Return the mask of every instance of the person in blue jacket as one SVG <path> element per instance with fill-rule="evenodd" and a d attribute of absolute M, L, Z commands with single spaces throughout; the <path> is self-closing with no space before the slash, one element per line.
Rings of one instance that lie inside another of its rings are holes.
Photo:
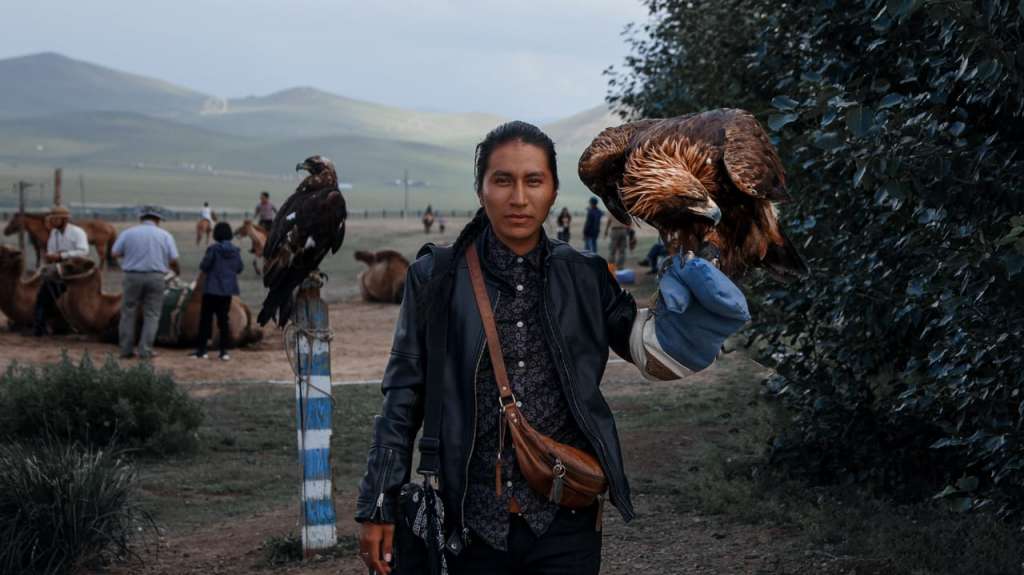
<path fill-rule="evenodd" d="M 199 341 L 194 357 L 204 359 L 208 358 L 207 345 L 212 333 L 212 322 L 215 315 L 218 321 L 220 358 L 223 362 L 231 359 L 228 350 L 230 346 L 229 313 L 232 296 L 240 294 L 237 277 L 244 267 L 239 248 L 232 243 L 233 232 L 228 222 L 218 222 L 214 228 L 213 233 L 215 243 L 209 246 L 200 265 L 200 270 L 206 274 L 200 314 Z"/>

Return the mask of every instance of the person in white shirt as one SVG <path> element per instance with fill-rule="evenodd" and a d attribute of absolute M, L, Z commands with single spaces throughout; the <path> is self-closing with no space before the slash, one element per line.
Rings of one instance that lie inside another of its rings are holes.
<path fill-rule="evenodd" d="M 119 340 L 122 358 L 133 358 L 136 339 L 136 317 L 141 306 L 143 318 L 142 332 L 138 340 L 138 356 L 146 360 L 155 356 L 152 348 L 158 329 L 165 288 L 165 274 L 171 271 L 180 276 L 179 256 L 175 241 L 169 232 L 159 227 L 162 216 L 159 208 L 147 206 L 141 209 L 139 224 L 120 233 L 111 251 L 114 256 L 122 259 L 121 267 L 124 273 L 122 305 L 119 328 Z"/>
<path fill-rule="evenodd" d="M 56 312 L 56 301 L 67 288 L 61 279 L 55 265 L 71 257 L 88 257 L 89 247 L 87 236 L 83 229 L 70 223 L 71 213 L 65 206 L 55 205 L 47 215 L 47 224 L 50 230 L 44 258 L 46 265 L 42 271 L 42 280 L 37 296 L 34 313 L 33 332 L 36 336 L 46 336 L 48 331 L 47 315 Z"/>
<path fill-rule="evenodd" d="M 203 206 L 201 210 L 200 218 L 209 221 L 212 225 L 214 222 L 213 214 L 208 202 L 204 202 Z"/>

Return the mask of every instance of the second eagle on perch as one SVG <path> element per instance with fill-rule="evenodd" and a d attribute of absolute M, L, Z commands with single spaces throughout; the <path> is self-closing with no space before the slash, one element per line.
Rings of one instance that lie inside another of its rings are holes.
<path fill-rule="evenodd" d="M 320 263 L 328 253 L 336 253 L 344 241 L 347 214 L 345 201 L 338 187 L 338 180 L 334 164 L 323 156 L 313 156 L 296 166 L 297 171 L 305 170 L 309 174 L 280 208 L 275 217 L 263 253 L 265 264 L 263 275 L 263 285 L 269 289 L 257 319 L 261 327 L 273 319 L 281 327 L 286 325 L 291 316 L 296 290 L 309 275 L 319 272 Z"/>
<path fill-rule="evenodd" d="M 579 176 L 589 189 L 602 198 L 612 215 L 624 223 L 636 218 L 648 222 L 659 230 L 669 249 L 698 252 L 708 243 L 719 250 L 722 270 L 729 275 L 740 275 L 750 267 L 765 267 L 777 278 L 788 279 L 808 273 L 805 263 L 779 226 L 774 203 L 788 201 L 784 171 L 778 155 L 758 121 L 748 112 L 736 109 L 719 109 L 672 118 L 640 120 L 602 131 L 580 157 Z"/>

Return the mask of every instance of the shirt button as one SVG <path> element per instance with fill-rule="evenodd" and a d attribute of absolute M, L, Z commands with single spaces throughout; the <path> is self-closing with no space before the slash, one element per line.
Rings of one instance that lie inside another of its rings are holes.
<path fill-rule="evenodd" d="M 525 362 L 521 360 L 518 363 L 518 367 L 523 368 L 521 367 L 525 367 Z"/>
<path fill-rule="evenodd" d="M 524 322 L 520 321 L 519 320 L 516 324 L 517 327 L 519 328 L 523 328 L 524 326 Z"/>
<path fill-rule="evenodd" d="M 513 482 L 511 481 L 507 481 L 506 485 L 510 488 L 513 487 Z"/>
<path fill-rule="evenodd" d="M 522 263 L 524 261 L 522 257 L 517 257 L 517 263 Z"/>
<path fill-rule="evenodd" d="M 522 291 L 524 290 L 524 286 L 521 284 L 520 284 L 516 286 L 517 291 L 523 292 Z"/>

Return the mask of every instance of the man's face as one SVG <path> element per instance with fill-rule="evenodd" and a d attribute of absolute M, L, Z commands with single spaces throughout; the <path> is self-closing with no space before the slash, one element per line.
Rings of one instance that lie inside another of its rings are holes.
<path fill-rule="evenodd" d="M 557 195 L 552 174 L 544 151 L 539 147 L 519 141 L 512 141 L 495 148 L 490 156 L 480 195 L 480 200 L 496 234 L 506 245 L 516 241 L 531 240 L 539 236 L 540 229 Z"/>
<path fill-rule="evenodd" d="M 69 220 L 65 217 L 58 216 L 50 218 L 51 226 L 56 229 L 63 231 L 65 228 Z"/>

